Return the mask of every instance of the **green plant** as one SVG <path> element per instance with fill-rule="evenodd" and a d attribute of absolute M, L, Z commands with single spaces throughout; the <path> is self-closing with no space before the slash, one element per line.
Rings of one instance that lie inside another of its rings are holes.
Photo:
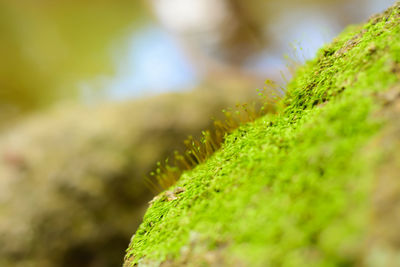
<path fill-rule="evenodd" d="M 395 258 L 396 247 L 384 239 L 386 232 L 391 241 L 397 228 L 391 215 L 395 201 L 375 201 L 382 198 L 381 192 L 389 192 L 392 200 L 393 193 L 390 175 L 396 176 L 395 160 L 397 155 L 398 132 L 393 127 L 398 115 L 390 110 L 397 104 L 400 78 L 398 64 L 400 60 L 400 2 L 387 11 L 370 19 L 365 25 L 351 27 L 333 41 L 318 52 L 317 57 L 300 68 L 294 78 L 287 87 L 285 98 L 277 106 L 277 114 L 269 114 L 251 123 L 242 126 L 227 137 L 221 149 L 205 162 L 189 172 L 184 173 L 172 191 L 176 196 L 166 193 L 152 202 L 127 251 L 125 266 L 143 265 L 152 266 L 213 265 L 232 266 L 355 266 L 367 263 L 373 266 L 384 266 Z M 376 99 L 380 95 L 389 95 L 393 104 Z M 395 119 L 388 121 L 381 114 L 387 114 Z M 381 224 L 381 217 L 389 218 Z M 394 136 L 390 140 L 387 132 Z"/>
<path fill-rule="evenodd" d="M 150 189 L 156 194 L 168 188 L 176 183 L 183 172 L 194 168 L 199 164 L 204 162 L 220 148 L 225 139 L 226 135 L 245 124 L 254 121 L 258 118 L 266 114 L 275 112 L 276 103 L 282 98 L 284 92 L 284 88 L 271 80 L 267 80 L 263 89 L 258 90 L 259 99 L 251 103 L 237 104 L 236 107 L 222 110 L 223 118 L 219 119 L 213 118 L 213 125 L 212 129 L 204 130 L 199 138 L 190 135 L 184 142 L 186 149 L 182 152 L 175 150 L 172 156 L 162 161 L 157 162 L 155 171 L 151 172 L 149 177 L 145 178 Z"/>

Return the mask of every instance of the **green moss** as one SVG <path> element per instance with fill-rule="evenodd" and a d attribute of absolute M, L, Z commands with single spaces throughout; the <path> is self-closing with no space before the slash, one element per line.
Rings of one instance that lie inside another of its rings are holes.
<path fill-rule="evenodd" d="M 375 93 L 389 88 L 400 81 L 396 67 L 400 61 L 400 28 L 399 23 L 400 3 L 381 15 L 373 18 L 365 26 L 349 28 L 332 43 L 320 51 L 315 59 L 299 70 L 295 78 L 289 85 L 287 95 L 280 105 L 280 111 L 275 115 L 268 115 L 243 126 L 227 137 L 221 150 L 204 163 L 189 172 L 184 173 L 177 185 L 185 190 L 170 201 L 164 197 L 158 198 L 149 209 L 127 252 L 127 264 L 157 265 L 166 261 L 177 264 L 187 261 L 189 265 L 200 266 L 213 260 L 206 254 L 213 250 L 225 265 L 237 263 L 247 266 L 348 266 L 359 262 L 368 227 L 373 171 L 379 160 L 379 151 L 366 149 L 369 142 L 382 128 L 383 123 L 377 116 L 372 116 L 379 107 L 374 98 Z"/>

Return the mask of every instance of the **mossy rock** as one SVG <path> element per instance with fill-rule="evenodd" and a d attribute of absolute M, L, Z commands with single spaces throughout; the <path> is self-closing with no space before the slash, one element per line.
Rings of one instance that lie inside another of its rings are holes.
<path fill-rule="evenodd" d="M 158 197 L 150 206 L 141 225 L 133 237 L 125 258 L 125 266 L 374 266 L 400 266 L 400 94 L 400 2 L 385 12 L 373 17 L 364 25 L 351 27 L 319 52 L 315 59 L 302 66 L 288 86 L 287 94 L 281 102 L 277 113 L 265 116 L 243 126 L 228 136 L 221 149 L 204 163 L 183 174 L 176 186 L 163 194 L 176 194 L 174 198 Z"/>
<path fill-rule="evenodd" d="M 43 113 L 35 115 L 2 133 L 0 139 L 0 266 L 97 266 L 122 266 L 124 251 L 129 242 L 132 230 L 138 226 L 145 210 L 147 203 L 153 196 L 145 184 L 144 178 L 155 167 L 158 160 L 162 160 L 173 150 L 183 144 L 183 140 L 190 134 L 198 133 L 211 124 L 211 117 L 215 114 L 219 114 L 223 108 L 234 105 L 238 99 L 246 100 L 255 98 L 256 93 L 249 89 L 248 82 L 244 81 L 235 88 L 209 85 L 190 92 L 165 94 L 138 100 L 85 107 L 79 106 L 67 106 Z"/>

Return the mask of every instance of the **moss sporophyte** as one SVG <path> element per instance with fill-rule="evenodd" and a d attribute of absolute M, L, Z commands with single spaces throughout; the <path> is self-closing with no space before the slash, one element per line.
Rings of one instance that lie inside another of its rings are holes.
<path fill-rule="evenodd" d="M 187 171 L 204 162 L 219 149 L 224 141 L 226 136 L 241 126 L 247 123 L 252 122 L 261 117 L 269 113 L 274 113 L 276 110 L 276 103 L 282 99 L 285 89 L 271 80 L 266 80 L 264 88 L 256 91 L 258 91 L 259 99 L 250 103 L 238 104 L 233 108 L 229 108 L 222 110 L 223 115 L 223 119 L 213 119 L 213 129 L 203 130 L 199 139 L 189 135 L 184 142 L 185 148 L 184 152 L 174 151 L 172 157 L 168 158 L 161 162 L 157 162 L 155 170 L 145 179 L 149 187 L 155 194 L 167 189 L 176 183 L 183 172 Z"/>
<path fill-rule="evenodd" d="M 398 113 L 391 112 L 394 118 L 389 120 L 382 116 L 388 106 L 399 111 L 400 67 L 400 2 L 384 12 L 373 17 L 364 25 L 351 27 L 317 53 L 316 58 L 298 69 L 296 75 L 288 85 L 285 96 L 277 104 L 273 112 L 243 125 L 232 131 L 230 126 L 239 124 L 230 121 L 235 112 L 228 110 L 226 126 L 218 126 L 226 131 L 219 134 L 209 132 L 224 141 L 223 146 L 204 162 L 192 170 L 183 172 L 176 185 L 167 196 L 171 201 L 156 199 L 148 210 L 127 251 L 125 266 L 233 266 L 398 266 L 399 220 L 397 214 L 400 183 L 398 178 L 400 142 L 397 129 L 391 136 L 385 133 L 398 123 Z M 189 141 L 188 168 L 202 161 L 220 144 Z M 164 178 L 161 163 L 154 183 L 176 180 L 176 174 Z M 375 96 L 384 94 L 383 104 Z M 211 139 L 206 131 L 203 139 Z M 389 209 L 387 203 L 395 203 Z"/>

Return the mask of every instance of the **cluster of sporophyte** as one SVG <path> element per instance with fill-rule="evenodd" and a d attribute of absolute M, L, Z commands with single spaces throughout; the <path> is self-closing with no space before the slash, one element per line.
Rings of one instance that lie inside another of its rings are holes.
<path fill-rule="evenodd" d="M 267 79 L 265 87 L 261 90 L 257 90 L 259 95 L 259 99 L 249 104 L 237 104 L 235 108 L 229 108 L 222 111 L 224 115 L 222 119 L 213 119 L 213 127 L 202 132 L 200 138 L 195 138 L 191 135 L 184 141 L 185 149 L 183 152 L 175 151 L 171 157 L 162 162 L 157 162 L 157 167 L 146 179 L 149 188 L 156 193 L 165 190 L 176 183 L 183 172 L 192 169 L 199 164 L 205 161 L 219 149 L 224 141 L 226 135 L 230 133 L 242 125 L 251 122 L 264 115 L 275 111 L 276 104 L 282 97 L 284 93 L 284 88 L 272 81 Z"/>

